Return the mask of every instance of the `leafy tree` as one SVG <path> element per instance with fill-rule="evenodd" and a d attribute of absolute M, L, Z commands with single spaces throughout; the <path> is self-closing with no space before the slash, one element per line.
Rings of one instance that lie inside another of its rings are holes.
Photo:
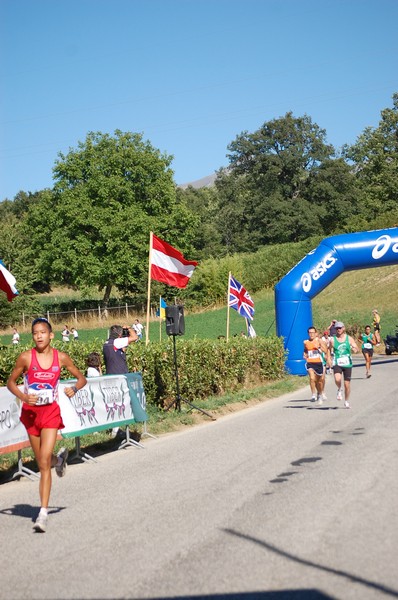
<path fill-rule="evenodd" d="M 35 202 L 42 192 L 35 192 L 35 193 L 20 191 L 15 196 L 13 200 L 11 201 L 7 199 L 1 202 L 0 203 L 0 218 L 1 220 L 5 217 L 11 214 L 16 216 L 20 220 L 25 215 L 29 208 L 32 203 Z"/>
<path fill-rule="evenodd" d="M 18 219 L 14 212 L 8 211 L 6 215 L 2 217 L 2 234 L 0 240 L 0 257 L 6 266 L 13 274 L 17 280 L 19 292 L 25 295 L 34 293 L 35 286 L 39 281 L 39 275 L 33 264 L 30 249 L 30 238 L 31 234 L 25 223 L 23 217 Z"/>
<path fill-rule="evenodd" d="M 0 203 L 0 217 L 1 223 L 5 217 L 12 213 L 12 203 L 11 201 L 7 199 L 1 202 Z"/>
<path fill-rule="evenodd" d="M 393 95 L 393 107 L 381 110 L 381 119 L 377 128 L 367 127 L 352 146 L 345 146 L 343 150 L 345 158 L 353 163 L 355 172 L 364 200 L 362 207 L 363 216 L 369 220 L 372 220 L 382 213 L 388 215 L 391 210 L 396 210 L 398 201 L 398 92 Z"/>
<path fill-rule="evenodd" d="M 0 240 L 0 257 L 8 270 L 9 269 L 16 279 L 19 295 L 11 303 L 7 301 L 6 295 L 0 291 L 0 327 L 6 327 L 11 325 L 20 321 L 23 312 L 29 319 L 32 315 L 36 315 L 40 310 L 38 302 L 34 298 L 34 286 L 38 279 L 38 275 L 29 260 L 29 239 L 26 237 L 22 220 L 18 218 L 9 210 L 7 216 L 3 216 L 1 223 L 2 228 Z"/>
<path fill-rule="evenodd" d="M 161 153 L 139 134 L 117 131 L 113 135 L 90 132 L 84 142 L 79 142 L 77 149 L 71 149 L 65 156 L 61 152 L 53 170 L 55 182 L 52 194 L 43 195 L 39 203 L 33 205 L 29 211 L 29 226 L 32 233 L 32 252 L 36 257 L 36 264 L 44 276 L 60 283 L 84 289 L 89 286 L 95 286 L 104 291 L 104 303 L 107 304 L 113 286 L 126 293 L 144 292 L 147 282 L 149 234 L 150 230 L 192 256 L 191 240 L 196 232 L 196 220 L 185 206 L 177 204 L 173 173 L 170 167 L 172 157 Z"/>
<path fill-rule="evenodd" d="M 225 248 L 222 244 L 221 236 L 216 225 L 216 220 L 218 212 L 218 199 L 216 187 L 207 188 L 205 187 L 197 189 L 189 186 L 185 191 L 181 188 L 177 188 L 177 201 L 189 208 L 196 216 L 200 225 L 193 240 L 193 244 L 197 252 L 200 259 L 202 259 L 219 256 L 225 254 Z"/>
<path fill-rule="evenodd" d="M 305 182 L 312 169 L 334 153 L 333 146 L 326 144 L 326 132 L 317 125 L 312 122 L 310 117 L 306 115 L 298 118 L 293 117 L 293 113 L 289 112 L 283 117 L 264 123 L 262 127 L 252 134 L 246 132 L 237 137 L 228 147 L 231 153 L 228 157 L 230 161 L 230 170 L 236 173 L 249 175 L 251 179 L 266 187 L 268 193 L 276 190 L 282 190 L 283 197 L 293 199 L 299 197 L 302 192 Z"/>
<path fill-rule="evenodd" d="M 326 210 L 308 192 L 310 177 L 325 161 L 330 160 L 335 149 L 326 143 L 326 133 L 306 115 L 296 118 L 289 112 L 284 117 L 267 122 L 259 129 L 252 134 L 245 132 L 236 138 L 228 147 L 230 164 L 228 168 L 220 171 L 216 183 L 219 194 L 220 207 L 218 222 L 225 243 L 235 250 L 245 251 L 254 250 L 260 245 L 305 239 L 309 235 L 317 228 L 322 229 L 321 222 Z"/>
<path fill-rule="evenodd" d="M 18 249 L 20 248 L 21 234 L 21 222 L 12 212 L 8 211 L 1 217 L 0 257 L 0 258 L 9 269 L 13 263 L 14 263 Z"/>
<path fill-rule="evenodd" d="M 20 295 L 14 298 L 12 302 L 8 302 L 7 298 L 3 292 L 0 292 L 0 327 L 5 328 L 13 326 L 21 322 L 22 315 L 25 315 L 25 317 L 28 321 L 38 315 L 42 314 L 42 309 L 40 303 L 34 295 L 26 293 L 22 288 L 20 284 L 21 280 L 16 272 L 13 269 L 13 274 L 16 276 L 18 289 L 20 291 Z"/>
<path fill-rule="evenodd" d="M 361 205 L 361 194 L 353 169 L 341 158 L 331 160 L 326 160 L 320 165 L 315 167 L 309 176 L 306 196 L 312 207 L 316 205 L 319 224 L 319 231 L 327 235 L 343 230 L 354 231 L 350 226 L 355 216 L 359 213 Z"/>

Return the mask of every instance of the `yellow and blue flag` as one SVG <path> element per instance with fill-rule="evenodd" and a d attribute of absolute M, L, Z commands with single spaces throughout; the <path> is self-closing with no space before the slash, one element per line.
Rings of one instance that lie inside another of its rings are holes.
<path fill-rule="evenodd" d="M 160 299 L 160 303 L 159 308 L 156 312 L 156 316 L 161 318 L 164 319 L 166 318 L 165 310 L 167 306 L 167 305 L 163 298 L 161 296 Z"/>

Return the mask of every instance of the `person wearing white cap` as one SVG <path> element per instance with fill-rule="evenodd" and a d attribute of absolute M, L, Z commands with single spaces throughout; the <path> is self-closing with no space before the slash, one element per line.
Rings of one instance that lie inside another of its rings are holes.
<path fill-rule="evenodd" d="M 338 389 L 337 394 L 337 400 L 340 401 L 343 399 L 342 387 L 342 379 L 344 379 L 344 404 L 345 408 L 350 408 L 349 400 L 350 394 L 350 384 L 352 372 L 352 360 L 351 351 L 355 352 L 359 352 L 358 346 L 353 338 L 346 333 L 344 323 L 340 321 L 336 321 L 335 325 L 336 329 L 336 334 L 333 338 L 329 348 L 329 352 L 334 352 L 333 369 L 335 382 Z"/>

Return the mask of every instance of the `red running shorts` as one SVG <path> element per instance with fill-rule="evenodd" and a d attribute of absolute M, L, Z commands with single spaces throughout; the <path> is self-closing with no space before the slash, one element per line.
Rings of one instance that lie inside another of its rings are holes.
<path fill-rule="evenodd" d="M 40 406 L 30 406 L 25 403 L 23 405 L 20 420 L 25 427 L 29 435 L 40 436 L 41 430 L 45 428 L 56 429 L 62 429 L 65 427 L 62 419 L 59 405 L 56 401 L 51 404 Z"/>

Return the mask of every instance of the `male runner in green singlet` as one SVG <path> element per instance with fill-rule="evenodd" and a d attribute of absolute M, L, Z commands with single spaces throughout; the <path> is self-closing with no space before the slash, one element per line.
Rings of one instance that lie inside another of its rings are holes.
<path fill-rule="evenodd" d="M 344 378 L 344 405 L 346 408 L 350 408 L 349 400 L 350 392 L 350 385 L 352 370 L 352 362 L 351 351 L 355 352 L 359 352 L 358 346 L 353 338 L 346 333 L 344 323 L 338 321 L 335 323 L 336 331 L 336 335 L 332 337 L 332 342 L 329 348 L 329 352 L 333 351 L 334 353 L 333 369 L 335 382 L 338 389 L 337 396 L 338 401 L 342 400 L 343 396 L 341 386 L 342 382 L 342 378 Z"/>

